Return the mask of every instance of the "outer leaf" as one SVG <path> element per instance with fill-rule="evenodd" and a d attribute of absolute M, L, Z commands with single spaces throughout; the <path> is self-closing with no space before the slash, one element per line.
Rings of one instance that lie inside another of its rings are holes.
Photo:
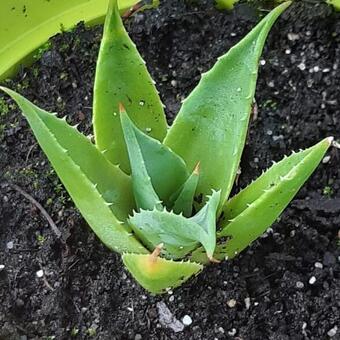
<path fill-rule="evenodd" d="M 179 193 L 175 196 L 178 196 L 175 201 L 173 207 L 173 211 L 177 214 L 183 213 L 184 217 L 190 217 L 192 213 L 194 196 L 196 191 L 199 178 L 199 162 L 195 168 L 193 172 L 184 184 Z"/>
<path fill-rule="evenodd" d="M 33 58 L 29 56 L 50 38 L 59 32 L 62 28 L 67 30 L 73 27 L 78 23 L 82 21 L 92 24 L 103 22 L 107 9 L 108 0 L 59 0 L 55 1 L 37 0 L 0 0 L 0 80 L 10 77 L 19 67 L 19 63 L 29 64 Z M 136 0 L 118 0 L 121 13 L 124 13 L 138 1 Z"/>
<path fill-rule="evenodd" d="M 225 55 L 219 59 L 213 68 L 203 76 L 198 85 L 184 102 L 176 119 L 163 142 L 176 153 L 183 158 L 189 168 L 193 168 L 199 160 L 201 165 L 201 170 L 197 193 L 205 195 L 211 192 L 211 189 L 222 190 L 221 197 L 222 203 L 227 198 L 231 190 L 238 167 L 246 137 L 248 124 L 256 83 L 258 63 L 265 40 L 270 29 L 277 18 L 288 6 L 290 1 L 279 6 L 272 11 L 244 38 Z"/>
<path fill-rule="evenodd" d="M 261 235 L 278 217 L 293 198 L 304 183 L 312 173 L 320 162 L 331 143 L 334 138 L 328 137 L 314 146 L 298 153 L 294 153 L 275 164 L 252 183 L 226 203 L 223 209 L 219 223 L 222 229 L 216 236 L 222 241 L 216 247 L 214 257 L 221 260 L 226 257 L 230 259 L 240 252 Z M 203 248 L 201 248 L 192 253 L 192 260 L 204 263 L 208 261 Z M 223 241 L 222 238 L 227 238 L 227 241 Z"/>
<path fill-rule="evenodd" d="M 217 237 L 232 237 L 227 243 L 225 250 L 229 258 L 234 256 L 241 251 L 262 234 L 278 217 L 293 198 L 304 183 L 314 171 L 326 152 L 331 143 L 334 138 L 327 138 L 314 146 L 284 159 L 280 162 L 274 165 L 264 174 L 228 202 L 223 209 L 227 218 L 221 220 L 221 230 Z M 232 220 L 228 221 L 229 216 Z"/>
<path fill-rule="evenodd" d="M 138 237 L 146 244 L 149 249 L 153 249 L 158 245 L 162 243 L 164 244 L 163 254 L 168 257 L 177 259 L 183 257 L 197 247 L 200 242 L 206 250 L 208 258 L 212 258 L 216 243 L 216 212 L 218 205 L 220 196 L 220 192 L 213 192 L 208 202 L 200 212 L 190 219 L 184 217 L 167 211 L 157 211 L 159 210 L 147 211 L 143 210 L 139 213 L 135 213 L 130 219 L 132 228 Z"/>
<path fill-rule="evenodd" d="M 183 160 L 164 145 L 157 140 L 149 136 L 138 129 L 129 118 L 125 115 L 125 122 L 128 126 L 129 130 L 134 133 L 136 142 L 138 143 L 147 172 L 150 176 L 152 185 L 160 199 L 163 201 L 166 206 L 170 207 L 170 196 L 183 185 L 189 176 L 189 173 Z"/>
<path fill-rule="evenodd" d="M 64 121 L 49 113 L 40 109 L 23 97 L 11 90 L 0 87 L 15 100 L 25 115 L 41 147 L 46 154 L 64 185 L 80 211 L 98 237 L 111 249 L 119 252 L 128 251 L 140 253 L 147 253 L 146 249 L 132 236 L 119 220 L 124 220 L 133 207 L 133 200 L 130 179 L 119 169 L 108 162 L 105 158 L 88 139 Z M 113 212 L 118 216 L 116 218 Z"/>
<path fill-rule="evenodd" d="M 134 44 L 127 35 L 119 14 L 116 0 L 111 0 L 104 28 L 104 33 L 98 58 L 94 90 L 94 101 L 93 106 L 94 112 L 93 121 L 96 144 L 100 150 L 106 150 L 105 156 L 113 163 L 118 164 L 126 172 L 130 172 L 129 161 L 118 114 L 118 106 L 120 102 L 124 103 L 131 118 L 140 129 L 147 132 L 156 139 L 163 140 L 166 133 L 167 127 L 163 107 L 153 82 Z"/>
<path fill-rule="evenodd" d="M 124 254 L 122 257 L 125 265 L 133 276 L 139 283 L 143 287 L 150 292 L 157 294 L 164 293 L 169 288 L 174 288 L 179 286 L 186 281 L 193 275 L 198 274 L 203 268 L 201 265 L 193 262 L 176 262 L 158 257 L 153 257 L 152 255 Z"/>
<path fill-rule="evenodd" d="M 132 180 L 134 195 L 138 209 L 145 209 L 152 210 L 155 208 L 162 209 L 161 202 L 154 189 L 152 184 L 151 179 L 147 171 L 142 152 L 138 143 L 132 123 L 126 113 L 125 109 L 121 108 L 120 111 L 121 123 L 125 140 L 127 146 L 130 162 L 132 173 Z"/>

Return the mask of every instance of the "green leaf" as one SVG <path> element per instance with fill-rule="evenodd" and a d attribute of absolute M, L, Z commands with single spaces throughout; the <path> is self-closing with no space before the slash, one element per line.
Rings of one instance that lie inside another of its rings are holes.
<path fill-rule="evenodd" d="M 326 0 L 326 1 L 328 4 L 333 6 L 336 11 L 340 11 L 340 0 Z"/>
<path fill-rule="evenodd" d="M 155 208 L 162 210 L 162 205 L 160 200 L 154 189 L 144 161 L 142 152 L 138 143 L 133 125 L 124 108 L 120 107 L 120 120 L 128 152 L 132 174 L 132 182 L 134 195 L 138 210 L 141 209 L 153 210 Z"/>
<path fill-rule="evenodd" d="M 87 137 L 78 132 L 76 128 L 70 126 L 62 119 L 39 108 L 20 95 L 9 89 L 0 87 L 5 92 L 13 98 L 22 110 L 31 127 L 38 142 L 52 164 L 57 173 L 79 210 L 93 230 L 101 240 L 105 244 L 111 249 L 120 252 L 129 252 L 147 253 L 146 249 L 132 236 L 127 227 L 121 224 L 134 207 L 130 178 L 118 168 L 110 163 L 105 158 L 90 141 Z"/>
<path fill-rule="evenodd" d="M 219 203 L 220 199 L 220 192 L 213 191 L 212 195 L 208 197 L 208 201 L 206 205 L 194 216 L 190 220 L 196 223 L 202 227 L 205 231 L 207 235 L 204 235 L 204 239 L 199 239 L 205 249 L 209 259 L 212 259 L 214 252 L 216 244 L 216 216 Z"/>
<path fill-rule="evenodd" d="M 200 242 L 206 250 L 208 258 L 212 258 L 216 243 L 216 213 L 220 196 L 220 192 L 213 192 L 204 208 L 193 217 L 188 219 L 181 215 L 177 215 L 171 212 L 165 210 L 161 211 L 157 210 L 150 211 L 142 210 L 130 217 L 130 223 L 132 228 L 136 234 L 150 250 L 155 248 L 158 244 L 165 244 L 162 253 L 167 257 L 177 259 L 182 258 L 198 246 Z"/>
<path fill-rule="evenodd" d="M 236 3 L 240 0 L 215 0 L 217 9 L 222 10 L 232 10 L 234 7 L 235 3 Z"/>
<path fill-rule="evenodd" d="M 199 178 L 199 162 L 192 173 L 184 184 L 182 188 L 173 196 L 177 197 L 173 205 L 173 211 L 177 214 L 183 213 L 184 217 L 190 217 L 192 213 L 194 197 L 196 190 Z"/>
<path fill-rule="evenodd" d="M 153 137 L 162 141 L 166 133 L 167 127 L 163 107 L 153 82 L 138 51 L 126 32 L 119 14 L 116 0 L 111 0 L 104 28 L 104 32 L 99 54 L 95 79 L 93 108 L 94 112 L 93 123 L 96 143 L 99 149 L 105 151 L 105 155 L 112 163 L 117 164 L 126 172 L 130 171 L 128 156 L 118 114 L 119 103 L 123 103 L 129 113 L 132 120 L 141 130 L 147 132 Z"/>
<path fill-rule="evenodd" d="M 183 257 L 197 247 L 199 243 L 197 239 L 200 232 L 204 233 L 203 229 L 199 226 L 183 216 L 172 213 L 165 210 L 161 211 L 155 209 L 152 211 L 142 210 L 130 217 L 130 225 L 137 236 L 149 250 L 153 250 L 158 244 L 165 244 L 162 250 L 162 254 L 168 258 L 179 259 Z"/>
<path fill-rule="evenodd" d="M 221 203 L 225 201 L 231 190 L 239 164 L 246 137 L 252 102 L 254 96 L 259 60 L 266 37 L 275 20 L 288 7 L 290 1 L 279 6 L 272 11 L 244 38 L 226 54 L 220 58 L 212 69 L 203 75 L 198 85 L 184 102 L 176 119 L 163 142 L 168 146 L 186 162 L 188 168 L 192 168 L 200 161 L 201 169 L 198 187 L 196 194 L 208 195 L 212 189 L 221 190 Z"/>
<path fill-rule="evenodd" d="M 164 204 L 170 208 L 170 196 L 182 186 L 189 176 L 189 173 L 183 160 L 164 145 L 157 140 L 140 131 L 125 114 L 124 119 L 126 128 L 134 134 L 133 140 L 138 143 L 138 149 L 140 149 L 141 155 L 144 161 L 147 172 L 150 177 L 152 185 L 155 191 Z M 134 160 L 130 158 L 130 167 L 132 168 L 131 164 Z M 124 127 L 122 123 L 123 131 L 124 133 Z"/>
<path fill-rule="evenodd" d="M 123 254 L 122 258 L 125 265 L 132 275 L 139 283 L 143 287 L 148 291 L 155 294 L 165 293 L 167 289 L 178 287 L 186 281 L 193 275 L 197 274 L 203 269 L 202 265 L 192 262 L 176 262 L 151 255 L 127 254 Z"/>
<path fill-rule="evenodd" d="M 222 237 L 226 237 L 230 238 L 225 245 L 221 245 L 217 248 L 225 247 L 223 253 L 231 258 L 248 246 L 253 241 L 259 237 L 279 216 L 293 198 L 304 183 L 314 171 L 323 157 L 332 142 L 333 138 L 327 138 L 314 146 L 298 153 L 294 153 L 290 156 L 275 164 L 261 176 L 229 201 L 223 208 L 223 217 L 220 221 L 221 230 L 218 234 L 218 238 Z"/>
<path fill-rule="evenodd" d="M 4 80 L 8 77 L 12 76 L 22 63 L 26 65 L 30 64 L 33 60 L 32 53 L 45 43 L 47 40 L 61 31 L 71 29 L 77 24 L 82 21 L 88 24 L 97 24 L 103 22 L 107 10 L 108 0 L 58 0 L 54 1 L 38 0 L 0 0 L 0 80 Z M 119 0 L 120 14 L 124 13 L 134 5 L 139 0 Z M 155 1 L 152 6 L 159 5 Z M 22 11 L 26 6 L 26 12 Z"/>

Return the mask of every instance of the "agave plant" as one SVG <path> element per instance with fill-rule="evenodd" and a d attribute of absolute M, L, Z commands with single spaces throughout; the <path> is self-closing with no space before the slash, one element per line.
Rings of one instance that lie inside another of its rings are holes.
<path fill-rule="evenodd" d="M 198 85 L 183 103 L 173 125 L 168 129 L 162 105 L 154 84 L 137 49 L 126 33 L 119 14 L 116 0 L 112 0 L 109 6 L 97 66 L 94 89 L 93 122 L 95 144 L 64 120 L 39 108 L 20 95 L 7 88 L 1 88 L 16 101 L 30 125 L 38 141 L 76 205 L 94 232 L 107 247 L 121 254 L 125 266 L 142 286 L 153 293 L 160 293 L 171 287 L 176 287 L 202 270 L 205 264 L 233 258 L 264 232 L 277 218 L 320 162 L 332 141 L 329 137 L 312 147 L 289 156 L 273 166 L 233 198 L 228 199 L 238 170 L 246 137 L 256 83 L 259 58 L 267 35 L 275 20 L 289 5 L 289 1 L 277 7 L 224 56 L 220 57 L 213 68 L 203 75 Z"/>

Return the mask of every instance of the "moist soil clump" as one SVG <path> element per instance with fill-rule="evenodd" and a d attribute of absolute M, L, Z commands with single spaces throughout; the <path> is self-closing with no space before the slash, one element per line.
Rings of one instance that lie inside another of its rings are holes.
<path fill-rule="evenodd" d="M 153 297 L 140 288 L 123 268 L 120 256 L 107 250 L 93 234 L 77 211 L 35 140 L 24 118 L 8 98 L 0 94 L 0 215 L 1 219 L 0 248 L 0 339 L 265 339 L 340 339 L 340 248 L 338 234 L 340 226 L 340 181 L 339 150 L 333 148 L 281 217 L 266 234 L 234 260 L 209 267 L 200 275 L 181 287 L 162 296 Z M 241 165 L 242 173 L 234 191 L 238 191 L 269 166 L 294 150 L 310 146 L 326 136 L 333 136 L 339 141 L 340 109 L 339 105 L 340 17 L 322 2 L 300 1 L 293 4 L 274 26 L 270 34 L 262 57 L 256 96 L 257 109 L 253 117 Z M 208 71 L 217 58 L 243 37 L 259 19 L 258 12 L 246 5 L 239 5 L 232 13 L 218 12 L 209 1 L 173 1 L 163 2 L 159 9 L 135 15 L 126 24 L 160 90 L 169 122 L 173 120 L 182 100 L 196 86 L 202 72 Z M 56 111 L 73 124 L 80 123 L 80 130 L 91 136 L 92 91 L 96 59 L 101 37 L 101 27 L 89 28 L 79 25 L 75 30 L 55 36 L 47 50 L 42 49 L 32 67 L 23 69 L 16 78 L 2 84 L 18 91 L 48 111 Z M 59 238 L 36 206 L 26 199 L 13 185 L 14 184 L 35 198 L 49 213 L 61 233 Z"/>

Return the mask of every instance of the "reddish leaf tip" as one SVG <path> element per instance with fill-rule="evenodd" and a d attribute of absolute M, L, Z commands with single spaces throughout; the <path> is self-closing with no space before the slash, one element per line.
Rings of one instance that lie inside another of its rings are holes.
<path fill-rule="evenodd" d="M 120 113 L 125 112 L 126 112 L 126 110 L 122 102 L 119 102 L 119 111 Z"/>
<path fill-rule="evenodd" d="M 193 172 L 195 175 L 199 175 L 200 171 L 200 160 L 196 165 Z"/>

